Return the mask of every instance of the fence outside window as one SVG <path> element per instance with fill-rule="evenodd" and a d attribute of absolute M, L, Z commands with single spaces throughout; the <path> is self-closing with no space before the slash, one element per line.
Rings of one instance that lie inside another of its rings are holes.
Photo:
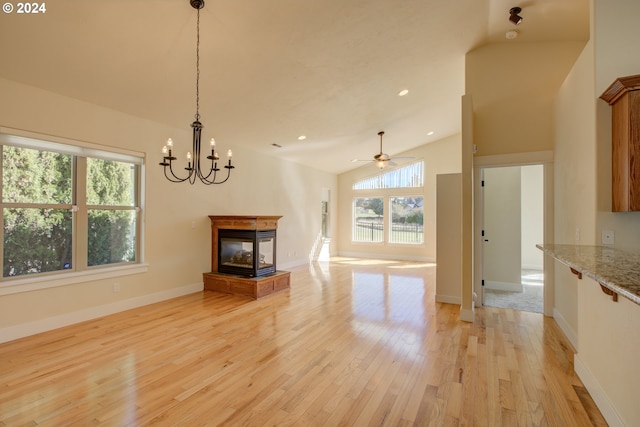
<path fill-rule="evenodd" d="M 424 229 L 423 224 L 392 224 L 389 241 L 393 243 L 419 244 L 423 243 Z M 384 224 L 380 221 L 357 221 L 354 228 L 353 240 L 360 242 L 380 242 L 384 240 Z"/>

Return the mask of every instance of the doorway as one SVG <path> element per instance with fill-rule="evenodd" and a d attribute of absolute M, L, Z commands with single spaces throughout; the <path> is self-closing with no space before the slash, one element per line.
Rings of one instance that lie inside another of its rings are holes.
<path fill-rule="evenodd" d="M 482 176 L 483 210 L 482 247 L 483 251 L 482 280 L 482 305 L 543 313 L 544 307 L 543 253 L 536 248 L 536 244 L 543 243 L 544 231 L 544 172 L 543 165 L 528 165 L 485 168 L 481 171 Z"/>

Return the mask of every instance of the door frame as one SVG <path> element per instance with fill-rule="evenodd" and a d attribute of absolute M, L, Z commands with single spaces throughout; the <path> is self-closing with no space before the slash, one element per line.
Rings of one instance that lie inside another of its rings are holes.
<path fill-rule="evenodd" d="M 553 183 L 553 151 L 547 151 L 535 152 L 488 156 L 474 156 L 473 175 L 474 188 L 473 197 L 474 201 L 473 206 L 474 217 L 473 236 L 473 278 L 474 305 L 481 306 L 483 299 L 482 279 L 483 275 L 483 239 L 482 232 L 484 220 L 484 203 L 482 185 L 483 170 L 486 168 L 516 166 L 543 165 L 543 240 L 543 244 L 554 243 L 554 206 Z M 554 263 L 547 260 L 548 257 L 543 257 L 544 286 L 543 291 L 543 311 L 545 316 L 553 317 L 554 299 Z"/>

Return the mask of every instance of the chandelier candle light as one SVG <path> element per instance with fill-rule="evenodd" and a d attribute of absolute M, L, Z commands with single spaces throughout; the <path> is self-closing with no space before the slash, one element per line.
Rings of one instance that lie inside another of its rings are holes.
<path fill-rule="evenodd" d="M 204 125 L 200 122 L 199 107 L 199 78 L 200 72 L 199 68 L 200 20 L 200 11 L 204 6 L 204 0 L 190 0 L 191 6 L 197 10 L 197 32 L 196 55 L 196 108 L 195 121 L 190 125 L 193 129 L 193 134 L 192 151 L 186 153 L 187 165 L 185 169 L 188 172 L 186 177 L 182 178 L 176 175 L 173 170 L 173 161 L 177 159 L 173 155 L 173 142 L 171 138 L 167 139 L 167 144 L 162 148 L 163 160 L 159 165 L 163 166 L 165 177 L 172 182 L 182 182 L 187 181 L 191 184 L 195 183 L 197 178 L 206 185 L 225 183 L 229 178 L 231 171 L 234 167 L 232 164 L 232 149 L 227 151 L 228 163 L 224 167 L 227 171 L 226 179 L 222 180 L 216 181 L 217 172 L 221 170 L 218 166 L 219 155 L 215 150 L 215 140 L 211 137 L 210 144 L 211 154 L 205 158 L 211 160 L 211 167 L 207 170 L 203 170 L 200 162 L 201 154 L 201 135 Z"/>

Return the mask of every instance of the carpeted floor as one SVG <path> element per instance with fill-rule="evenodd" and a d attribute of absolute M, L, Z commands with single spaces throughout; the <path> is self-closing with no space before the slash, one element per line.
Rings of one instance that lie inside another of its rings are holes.
<path fill-rule="evenodd" d="M 523 271 L 522 280 L 523 288 L 523 292 L 497 291 L 499 290 L 484 289 L 484 305 L 487 306 L 513 309 L 517 310 L 543 313 L 543 274 L 539 271 Z"/>

